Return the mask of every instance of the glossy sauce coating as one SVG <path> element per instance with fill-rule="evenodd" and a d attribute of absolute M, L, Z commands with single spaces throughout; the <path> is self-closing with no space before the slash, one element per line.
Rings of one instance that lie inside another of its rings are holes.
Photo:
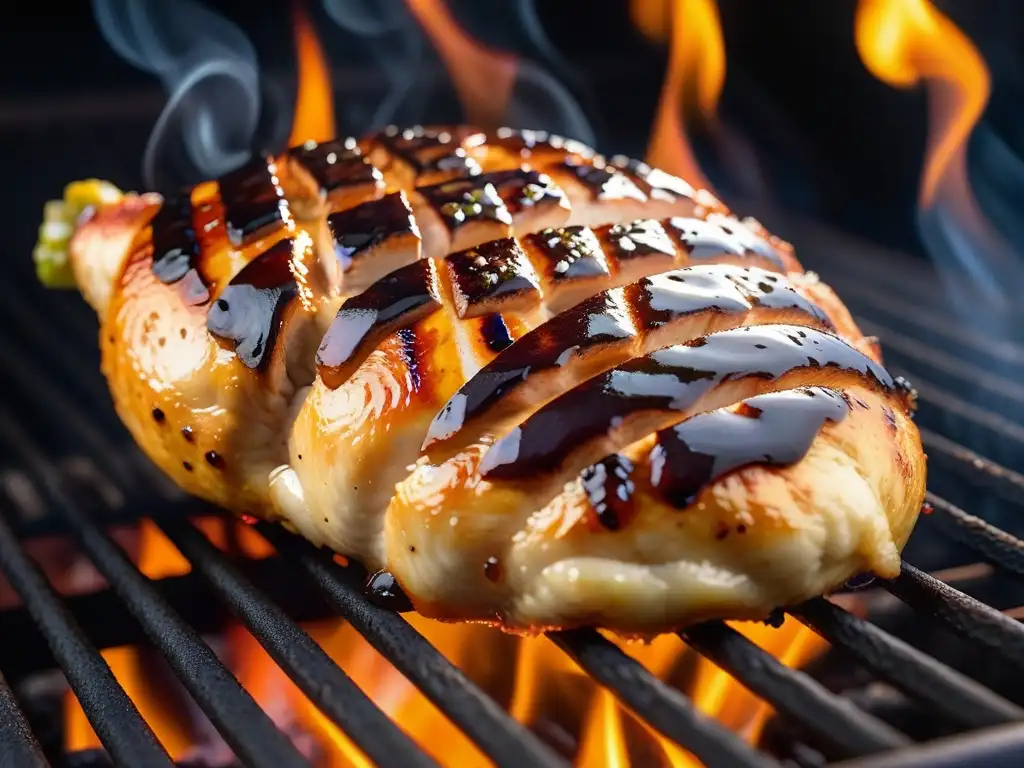
<path fill-rule="evenodd" d="M 592 522 L 603 528 L 614 531 L 624 528 L 635 515 L 635 484 L 632 478 L 634 466 L 627 457 L 620 454 L 613 454 L 592 465 L 581 472 L 580 478 L 589 503 L 589 516 Z"/>
<path fill-rule="evenodd" d="M 479 174 L 481 170 L 476 160 L 468 155 L 463 145 L 471 146 L 483 142 L 483 136 L 469 128 L 461 126 L 448 129 L 426 128 L 419 126 L 401 131 L 395 126 L 388 126 L 375 138 L 391 154 L 407 164 L 419 175 L 433 171 L 449 173 L 453 176 L 470 176 Z"/>
<path fill-rule="evenodd" d="M 412 234 L 418 237 L 419 231 L 404 192 L 396 192 L 383 197 L 328 216 L 327 222 L 334 241 L 335 254 L 344 272 L 348 271 L 357 257 L 396 234 Z"/>
<path fill-rule="evenodd" d="M 572 450 L 609 433 L 629 414 L 640 411 L 684 411 L 708 391 L 725 381 L 750 377 L 772 381 L 795 369 L 829 367 L 859 373 L 886 389 L 894 387 L 890 375 L 879 365 L 832 334 L 796 326 L 768 325 L 718 332 L 687 345 L 671 347 L 634 360 L 582 384 L 540 409 L 512 432 L 495 443 L 485 455 L 480 469 L 484 476 L 493 479 L 513 479 L 544 475 L 559 467 Z"/>
<path fill-rule="evenodd" d="M 450 279 L 457 312 L 460 318 L 477 317 L 490 312 L 509 309 L 527 309 L 539 304 L 541 296 L 536 273 L 519 244 L 512 238 L 503 238 L 447 256 L 445 262 Z"/>
<path fill-rule="evenodd" d="M 268 360 L 279 329 L 282 307 L 302 292 L 308 293 L 309 289 L 303 285 L 304 276 L 296 272 L 296 265 L 301 256 L 295 253 L 300 247 L 293 238 L 280 241 L 247 264 L 230 282 L 210 307 L 207 317 L 207 328 L 217 339 L 233 349 L 246 368 L 261 369 Z"/>
<path fill-rule="evenodd" d="M 725 254 L 741 257 L 758 256 L 770 263 L 780 271 L 786 271 L 785 263 L 781 256 L 771 244 L 733 218 L 712 213 L 705 219 L 681 217 L 673 217 L 664 222 L 665 229 L 669 234 L 678 239 L 692 261 L 698 261 L 720 257 Z"/>
<path fill-rule="evenodd" d="M 383 181 L 383 175 L 362 154 L 353 138 L 347 138 L 318 143 L 309 142 L 289 150 L 289 155 L 301 164 L 309 173 L 324 192 L 330 192 L 342 187 L 366 184 L 375 184 Z"/>
<path fill-rule="evenodd" d="M 425 258 L 397 270 L 371 285 L 368 289 L 346 301 L 339 311 L 321 342 L 316 359 L 318 371 L 326 386 L 331 389 L 341 386 L 358 364 L 388 336 L 396 330 L 436 311 L 442 306 L 434 263 Z"/>
<path fill-rule="evenodd" d="M 624 288 L 602 292 L 560 314 L 521 337 L 516 343 L 485 366 L 463 386 L 435 418 L 429 433 L 428 443 L 454 435 L 468 422 L 481 416 L 532 375 L 566 364 L 572 356 L 581 356 L 594 349 L 632 340 L 638 333 L 647 332 L 699 312 L 746 313 L 755 305 L 796 309 L 824 328 L 832 327 L 823 311 L 784 282 L 767 282 L 778 277 L 764 270 L 722 265 L 678 270 L 642 279 Z"/>
<path fill-rule="evenodd" d="M 487 173 L 479 178 L 492 185 L 510 213 L 514 215 L 526 209 L 547 203 L 558 203 L 564 198 L 564 194 L 548 175 L 528 168 Z"/>
<path fill-rule="evenodd" d="M 558 165 L 559 169 L 570 174 L 589 191 L 595 200 L 612 199 L 632 199 L 642 202 L 646 200 L 646 196 L 642 192 L 627 176 L 611 166 L 569 159 Z"/>
<path fill-rule="evenodd" d="M 596 233 L 607 251 L 609 256 L 620 262 L 649 257 L 666 257 L 672 259 L 676 256 L 676 247 L 662 226 L 658 221 L 646 219 L 633 221 L 628 223 L 609 226 L 599 228 Z"/>
<path fill-rule="evenodd" d="M 605 277 L 611 274 L 599 242 L 591 229 L 580 226 L 550 229 L 523 237 L 524 245 L 540 256 L 548 265 L 547 274 L 551 280 L 556 282 L 587 278 Z"/>
<path fill-rule="evenodd" d="M 704 487 L 733 470 L 751 464 L 790 466 L 803 458 L 826 421 L 839 422 L 849 413 L 849 406 L 840 393 L 824 387 L 806 387 L 761 395 L 747 399 L 734 411 L 724 409 L 698 415 L 678 425 L 658 432 L 655 445 L 650 454 L 651 484 L 666 500 L 678 507 L 689 506 Z"/>
<path fill-rule="evenodd" d="M 228 237 L 233 245 L 240 246 L 253 242 L 272 228 L 284 225 L 290 218 L 287 202 L 277 176 L 276 166 L 270 156 L 258 155 L 242 166 L 218 179 L 220 196 L 224 206 Z"/>
<path fill-rule="evenodd" d="M 466 179 L 459 179 L 438 184 L 418 187 L 417 191 L 437 212 L 448 229 L 452 231 L 468 223 L 476 221 L 495 221 L 507 225 L 512 223 L 511 214 L 494 186 L 480 177 Z"/>
<path fill-rule="evenodd" d="M 184 197 L 165 200 L 152 222 L 152 239 L 153 251 L 152 272 L 157 279 L 166 284 L 180 284 L 182 299 L 190 306 L 202 305 L 210 299 L 210 287 L 204 280 L 200 270 L 201 250 L 192 219 L 193 208 L 189 194 L 185 193 Z"/>

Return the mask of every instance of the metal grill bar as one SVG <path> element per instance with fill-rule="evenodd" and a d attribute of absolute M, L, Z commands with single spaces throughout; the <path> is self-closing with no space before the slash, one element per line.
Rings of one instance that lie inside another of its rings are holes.
<path fill-rule="evenodd" d="M 944 499 L 928 492 L 927 499 L 934 509 L 933 516 L 936 523 L 952 538 L 966 544 L 987 559 L 1017 574 L 1024 575 L 1024 541 L 968 513 Z"/>
<path fill-rule="evenodd" d="M 971 641 L 980 643 L 997 652 L 1020 668 L 1024 669 L 1024 628 L 1017 621 L 990 607 L 950 587 L 907 563 L 903 563 L 900 575 L 894 580 L 878 580 L 885 589 L 915 609 L 937 618 L 957 633 Z"/>
<path fill-rule="evenodd" d="M 217 595 L 244 624 L 264 648 L 306 695 L 352 739 L 368 757 L 380 766 L 425 767 L 437 765 L 377 707 L 330 658 L 312 638 L 252 586 L 214 545 L 188 521 L 166 519 L 157 521 L 159 527 L 206 579 Z"/>
<path fill-rule="evenodd" d="M 26 768 L 47 768 L 49 764 L 43 754 L 40 746 L 23 715 L 13 693 L 1 674 L 0 676 L 0 739 L 0 765 L 22 766 Z"/>
<path fill-rule="evenodd" d="M 823 598 L 816 598 L 788 610 L 790 614 L 811 628 L 830 643 L 849 652 L 877 676 L 888 681 L 909 695 L 924 702 L 951 722 L 970 728 L 981 728 L 1024 719 L 1024 710 L 999 696 L 983 686 L 868 622 L 858 618 Z"/>
<path fill-rule="evenodd" d="M 919 429 L 922 441 L 930 460 L 938 458 L 963 477 L 975 484 L 990 489 L 1009 501 L 1024 507 L 1024 475 L 1005 467 L 978 454 L 941 435 L 925 429 Z"/>
<path fill-rule="evenodd" d="M 200 706 L 238 755 L 252 765 L 273 768 L 308 765 L 295 748 L 196 633 L 160 598 L 149 582 L 129 560 L 121 548 L 78 507 L 61 489 L 61 479 L 5 410 L 0 408 L 0 440 L 10 449 L 17 448 L 49 497 L 53 509 L 61 514 L 68 523 L 82 548 L 121 598 Z M 105 714 L 92 724 L 107 728 Z M 122 697 L 127 698 L 115 680 L 114 685 Z M 11 543 L 17 549 L 12 532 Z"/>
<path fill-rule="evenodd" d="M 327 556 L 308 543 L 274 525 L 260 524 L 259 531 L 280 553 L 299 565 L 335 609 L 377 650 L 384 656 L 501 768 L 516 768 L 527 765 L 539 768 L 554 768 L 565 762 L 477 687 L 398 614 L 374 605 L 366 600 L 360 584 Z"/>
<path fill-rule="evenodd" d="M 963 768 L 967 766 L 977 766 L 985 768 L 1018 768 L 1024 760 L 1024 725 L 1009 725 L 970 734 L 936 740 L 925 744 L 917 745 L 886 755 L 880 755 L 838 763 L 832 768 Z"/>
<path fill-rule="evenodd" d="M 768 768 L 776 762 L 753 751 L 740 738 L 713 719 L 705 716 L 696 710 L 689 699 L 654 676 L 640 664 L 593 630 L 571 630 L 549 633 L 548 637 L 576 661 L 582 669 L 612 692 L 617 699 L 659 732 L 687 749 L 706 764 Z"/>
<path fill-rule="evenodd" d="M 692 627 L 680 633 L 685 642 L 727 672 L 783 714 L 788 715 L 805 724 L 808 730 L 844 756 L 861 756 L 889 750 L 910 743 L 907 738 L 883 722 L 859 709 L 850 702 L 831 693 L 804 673 L 787 667 L 737 631 L 719 622 L 711 622 Z"/>
<path fill-rule="evenodd" d="M 159 744 L 151 730 L 125 692 L 117 682 L 108 665 L 67 614 L 59 599 L 40 570 L 21 549 L 6 519 L 6 511 L 0 506 L 0 568 L 22 598 L 52 650 L 99 739 L 112 755 L 124 764 L 146 768 L 167 768 L 174 765 L 169 756 Z"/>

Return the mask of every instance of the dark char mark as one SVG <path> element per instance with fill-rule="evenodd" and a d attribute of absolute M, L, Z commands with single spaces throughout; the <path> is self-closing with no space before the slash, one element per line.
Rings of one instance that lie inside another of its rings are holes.
<path fill-rule="evenodd" d="M 342 187 L 373 183 L 383 180 L 383 175 L 361 153 L 354 138 L 344 138 L 320 143 L 309 142 L 289 150 L 289 154 L 305 168 L 324 192 L 329 192 Z"/>
<path fill-rule="evenodd" d="M 210 333 L 233 349 L 243 364 L 252 369 L 261 369 L 269 358 L 280 324 L 281 309 L 298 293 L 298 286 L 289 265 L 293 258 L 294 240 L 285 238 L 247 264 L 231 281 L 211 307 L 207 317 L 207 327 Z"/>
<path fill-rule="evenodd" d="M 220 196 L 224 206 L 226 227 L 231 243 L 237 247 L 247 244 L 264 235 L 268 230 L 284 224 L 289 215 L 286 201 L 276 174 L 276 166 L 269 155 L 258 155 L 244 165 L 218 179 Z"/>
<path fill-rule="evenodd" d="M 839 422 L 846 417 L 849 407 L 843 396 L 834 390 L 820 387 L 807 387 L 761 395 L 745 400 L 736 411 L 720 410 L 698 415 L 678 425 L 658 432 L 656 443 L 650 454 L 651 484 L 664 498 L 677 507 L 687 507 L 707 485 L 736 469 L 752 464 L 765 464 L 773 466 L 789 466 L 803 458 L 826 421 Z"/>
<path fill-rule="evenodd" d="M 768 283 L 777 276 L 763 270 L 723 265 L 712 265 L 678 270 L 642 279 L 624 288 L 602 292 L 563 312 L 523 336 L 470 379 L 435 418 L 429 434 L 440 439 L 453 435 L 466 423 L 484 413 L 532 375 L 566 364 L 571 357 L 604 347 L 631 342 L 639 330 L 649 331 L 704 311 L 741 314 L 766 301 L 770 307 L 797 309 L 827 328 L 831 326 L 821 309 L 804 298 L 785 282 Z"/>
<path fill-rule="evenodd" d="M 407 326 L 436 311 L 442 307 L 434 262 L 428 259 L 423 259 L 401 268 L 374 283 L 362 293 L 351 298 L 342 306 L 320 344 L 316 359 L 318 370 L 326 386 L 332 389 L 339 387 L 371 351 L 388 335 L 401 327 Z"/>
<path fill-rule="evenodd" d="M 200 257 L 200 246 L 193 226 L 190 194 L 187 190 L 182 197 L 165 200 L 152 222 L 152 238 L 153 250 L 152 273 L 161 282 L 169 285 L 181 283 L 184 302 L 194 306 L 203 304 L 210 299 L 209 288 L 199 271 Z"/>
<path fill-rule="evenodd" d="M 334 240 L 336 256 L 343 270 L 347 272 L 355 259 L 365 252 L 397 234 L 418 233 L 409 204 L 403 192 L 395 192 L 376 200 L 367 202 L 328 216 L 327 221 Z"/>
<path fill-rule="evenodd" d="M 496 480 L 544 475 L 558 469 L 573 450 L 611 432 L 624 418 L 638 411 L 682 411 L 692 406 L 703 394 L 725 381 L 750 377 L 774 381 L 793 369 L 830 367 L 861 373 L 890 391 L 894 381 L 883 368 L 832 334 L 793 326 L 768 325 L 718 332 L 686 345 L 671 347 L 629 362 L 579 386 L 545 406 L 489 449 L 481 464 L 482 475 Z"/>
<path fill-rule="evenodd" d="M 613 531 L 621 530 L 635 517 L 635 505 L 634 498 L 635 486 L 632 476 L 634 466 L 627 457 L 620 454 L 613 454 L 583 470 L 581 474 L 581 481 L 589 503 L 589 512 L 593 520 L 600 526 Z"/>

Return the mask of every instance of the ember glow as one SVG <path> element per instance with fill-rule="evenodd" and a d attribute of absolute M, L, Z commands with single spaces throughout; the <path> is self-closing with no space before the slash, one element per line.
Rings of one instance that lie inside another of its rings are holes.
<path fill-rule="evenodd" d="M 962 31 L 927 0 L 859 0 L 855 21 L 855 42 L 865 66 L 879 79 L 899 89 L 925 85 L 929 102 L 929 129 L 927 153 L 919 191 L 919 224 L 923 241 L 951 286 L 956 286 L 956 273 L 964 274 L 993 301 L 1006 303 L 1005 286 L 1014 284 L 1011 274 L 1020 279 L 1020 264 L 978 207 L 967 172 L 967 142 L 983 112 L 990 94 L 990 74 L 978 50 Z"/>

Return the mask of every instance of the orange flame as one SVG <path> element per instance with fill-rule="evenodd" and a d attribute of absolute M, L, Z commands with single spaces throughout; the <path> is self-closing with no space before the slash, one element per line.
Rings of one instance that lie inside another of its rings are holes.
<path fill-rule="evenodd" d="M 293 5 L 293 26 L 297 56 L 298 87 L 295 111 L 289 146 L 295 146 L 308 141 L 322 142 L 335 137 L 335 127 L 333 93 L 328 63 L 302 0 L 294 0 Z"/>
<path fill-rule="evenodd" d="M 713 120 L 725 77 L 725 50 L 717 7 L 714 0 L 676 0 L 667 10 L 661 0 L 633 0 L 633 18 L 648 35 L 665 38 L 664 24 L 671 24 L 669 60 L 647 153 L 648 162 L 684 178 L 696 187 L 711 189 L 710 184 L 702 172 L 687 139 L 686 115 L 697 115 L 706 120 Z"/>
<path fill-rule="evenodd" d="M 989 73 L 980 54 L 967 37 L 945 16 L 926 0 L 859 0 L 855 19 L 855 40 L 859 54 L 865 65 L 876 77 L 894 87 L 909 88 L 923 81 L 927 84 L 932 118 L 930 126 L 926 164 L 921 183 L 919 198 L 922 209 L 933 205 L 939 186 L 955 178 L 962 179 L 966 188 L 966 141 L 985 108 L 990 91 Z"/>
<path fill-rule="evenodd" d="M 459 25 L 443 0 L 406 0 L 409 9 L 431 41 L 445 65 L 468 122 L 486 130 L 495 129 L 503 123 L 516 78 L 517 61 L 515 56 L 490 51 L 467 34 Z"/>

